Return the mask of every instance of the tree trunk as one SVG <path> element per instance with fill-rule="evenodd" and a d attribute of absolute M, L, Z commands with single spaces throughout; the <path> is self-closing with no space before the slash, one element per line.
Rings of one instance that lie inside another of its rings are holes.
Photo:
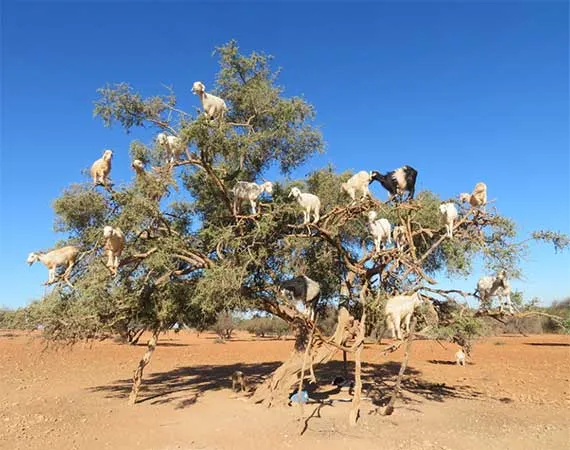
<path fill-rule="evenodd" d="M 144 369 L 149 363 L 156 346 L 159 334 L 159 330 L 155 330 L 151 338 L 148 342 L 146 351 L 142 358 L 139 362 L 138 366 L 134 373 L 133 378 L 133 384 L 131 392 L 129 398 L 129 404 L 133 406 L 136 402 L 140 386 L 142 382 L 142 378 Z"/>
<path fill-rule="evenodd" d="M 393 413 L 396 400 L 401 390 L 401 383 L 403 375 L 407 367 L 412 343 L 416 325 L 416 318 L 413 316 L 412 320 L 409 333 L 407 337 L 404 356 L 399 372 L 394 388 L 392 396 L 385 410 L 385 415 L 390 415 Z"/>
<path fill-rule="evenodd" d="M 357 336 L 355 345 L 357 346 L 355 354 L 355 378 L 354 393 L 352 401 L 351 408 L 349 415 L 349 424 L 352 426 L 356 425 L 359 415 L 359 410 L 361 399 L 362 386 L 361 377 L 361 355 L 364 345 L 366 313 L 364 311 L 360 323 L 358 336 Z"/>
<path fill-rule="evenodd" d="M 143 328 L 140 329 L 132 332 L 131 337 L 130 335 L 128 343 L 131 345 L 136 345 L 141 337 L 145 330 L 144 326 Z"/>
<path fill-rule="evenodd" d="M 285 362 L 265 381 L 257 388 L 252 398 L 254 403 L 262 403 L 268 407 L 272 406 L 277 402 L 286 405 L 293 387 L 298 384 L 303 365 L 303 361 L 309 338 L 309 331 L 304 321 L 298 321 L 294 324 L 296 339 L 295 347 L 289 359 Z M 320 339 L 315 339 L 308 352 L 307 357 L 308 362 L 313 365 L 323 364 L 331 360 L 337 350 L 335 346 L 327 344 Z M 340 308 L 336 331 L 331 340 L 338 345 L 345 343 L 354 319 L 349 314 L 345 308 Z"/>

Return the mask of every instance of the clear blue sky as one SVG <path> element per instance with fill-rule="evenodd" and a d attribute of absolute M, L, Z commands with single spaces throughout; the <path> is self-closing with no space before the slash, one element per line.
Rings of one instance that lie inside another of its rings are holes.
<path fill-rule="evenodd" d="M 81 172 L 107 147 L 115 150 L 113 179 L 130 180 L 128 144 L 134 138 L 150 140 L 150 134 L 137 131 L 128 136 L 118 128 L 108 130 L 91 113 L 97 89 L 107 83 L 127 81 L 145 94 L 162 93 L 161 83 L 174 86 L 183 108 L 197 108 L 199 100 L 189 92 L 193 81 L 200 80 L 211 87 L 218 64 L 211 54 L 213 48 L 235 37 L 244 51 L 261 50 L 276 56 L 275 64 L 283 69 L 280 81 L 289 96 L 302 94 L 315 105 L 328 150 L 296 173 L 297 177 L 331 161 L 338 170 L 392 169 L 408 163 L 419 170 L 418 189 L 429 188 L 448 198 L 469 189 L 483 179 L 502 213 L 518 221 L 521 238 L 538 227 L 570 232 L 569 87 L 568 2 L 486 2 L 282 3 L 220 3 L 206 4 L 173 2 L 7 2 L 2 5 L 2 96 L 0 250 L 0 305 L 18 306 L 42 295 L 48 270 L 40 265 L 29 267 L 25 262 L 28 252 L 51 247 L 60 237 L 53 233 L 52 202 L 68 184 L 85 180 Z M 540 296 L 546 303 L 570 294 L 570 254 L 556 255 L 550 247 L 533 245 L 525 269 L 525 280 L 512 283 L 529 297 Z M 453 285 L 471 290 L 480 271 L 470 278 L 454 280 Z M 384 200 L 386 194 L 377 186 L 374 193 Z"/>

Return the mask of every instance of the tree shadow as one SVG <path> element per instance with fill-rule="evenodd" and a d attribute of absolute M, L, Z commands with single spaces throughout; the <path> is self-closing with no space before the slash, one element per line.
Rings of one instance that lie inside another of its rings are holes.
<path fill-rule="evenodd" d="M 190 346 L 193 344 L 188 344 L 172 342 L 158 341 L 157 343 L 157 347 L 185 347 Z M 139 342 L 139 343 L 132 345 L 138 347 L 147 347 L 148 345 L 147 343 L 143 343 Z"/>
<path fill-rule="evenodd" d="M 281 361 L 254 364 L 204 365 L 181 367 L 166 372 L 152 373 L 144 377 L 137 403 L 150 403 L 151 405 L 174 404 L 176 409 L 183 409 L 195 403 L 206 391 L 226 389 L 231 389 L 231 375 L 237 370 L 242 371 L 246 377 L 249 391 L 246 395 L 251 395 L 256 386 L 281 365 Z M 483 395 L 468 385 L 450 386 L 443 383 L 434 383 L 421 379 L 422 372 L 409 366 L 402 380 L 401 398 L 405 404 L 420 403 L 424 400 L 442 402 L 450 398 L 465 399 L 476 399 Z M 362 363 L 363 397 L 368 399 L 375 405 L 383 406 L 388 403 L 400 366 L 399 362 L 387 362 L 382 364 Z M 332 361 L 315 368 L 317 383 L 306 387 L 312 399 L 319 402 L 347 401 L 352 397 L 348 386 L 343 387 L 332 385 L 333 379 L 338 376 L 346 377 L 349 383 L 353 376 L 353 364 L 348 364 L 348 376 L 346 376 L 343 361 Z M 132 379 L 123 379 L 105 385 L 88 388 L 92 392 L 104 392 L 107 398 L 128 398 L 132 384 Z"/>
<path fill-rule="evenodd" d="M 450 386 L 443 383 L 433 383 L 421 378 L 422 372 L 409 365 L 402 379 L 401 388 L 401 398 L 405 404 L 419 403 L 423 400 L 442 402 L 449 398 L 462 399 L 475 399 L 480 397 L 484 394 L 476 390 L 472 387 L 467 385 Z M 367 397 L 372 403 L 378 406 L 386 406 L 393 392 L 394 385 L 401 366 L 399 362 L 390 361 L 382 364 L 362 363 L 362 386 L 363 397 Z M 327 382 L 323 374 L 344 376 L 343 363 L 339 361 L 332 361 L 315 370 L 318 381 Z M 329 396 L 337 393 L 342 390 L 338 388 L 328 391 Z M 315 398 L 319 398 L 323 392 L 319 392 Z M 349 371 L 349 380 L 353 376 Z M 456 364 L 445 361 L 445 364 Z"/>
<path fill-rule="evenodd" d="M 456 365 L 456 362 L 448 360 L 438 360 L 433 359 L 427 361 L 431 364 L 444 365 Z"/>
<path fill-rule="evenodd" d="M 533 342 L 531 343 L 524 343 L 524 345 L 537 346 L 544 346 L 563 347 L 570 347 L 570 343 L 541 343 Z"/>
<path fill-rule="evenodd" d="M 1 333 L 0 334 L 0 338 L 14 338 L 18 336 L 17 334 L 9 332 L 3 332 Z"/>
<path fill-rule="evenodd" d="M 257 337 L 246 338 L 232 337 L 223 341 L 226 343 L 241 342 L 247 342 L 249 343 L 254 342 L 274 342 L 283 341 L 281 342 L 295 341 L 295 337 L 282 337 L 280 338 L 276 336 L 255 336 Z M 220 339 L 219 337 L 215 336 L 207 336 L 202 339 L 208 340 L 212 340 L 214 341 Z"/>
<path fill-rule="evenodd" d="M 232 389 L 231 375 L 237 370 L 242 371 L 246 377 L 249 388 L 259 383 L 268 375 L 274 371 L 282 362 L 276 362 L 253 364 L 211 365 L 203 365 L 180 367 L 170 371 L 145 375 L 139 392 L 139 399 L 137 403 L 149 402 L 154 405 L 169 403 L 176 403 L 175 409 L 181 409 L 194 404 L 203 393 L 210 390 Z M 132 385 L 132 379 L 122 379 L 108 385 L 98 386 L 88 389 L 92 392 L 105 392 L 107 398 L 128 398 Z M 190 390 L 191 397 L 187 396 Z"/>

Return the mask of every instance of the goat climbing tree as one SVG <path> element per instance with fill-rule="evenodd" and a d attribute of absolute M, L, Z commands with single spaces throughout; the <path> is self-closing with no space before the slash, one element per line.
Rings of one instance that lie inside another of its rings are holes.
<path fill-rule="evenodd" d="M 416 200 L 395 205 L 371 199 L 352 203 L 339 189 L 350 173 L 337 174 L 329 167 L 312 172 L 306 179 L 275 183 L 271 202 L 262 203 L 256 216 L 233 215 L 231 189 L 237 181 L 259 181 L 271 170 L 286 176 L 323 150 L 323 137 L 315 124 L 314 108 L 302 97 L 288 97 L 276 83 L 278 73 L 271 68 L 271 57 L 261 53 L 241 54 L 235 41 L 215 49 L 220 63 L 214 92 L 225 100 L 229 109 L 223 121 L 211 121 L 199 112 L 182 112 L 172 89 L 163 95 L 144 98 L 127 84 L 110 85 L 100 89 L 94 112 L 108 126 L 120 124 L 128 133 L 142 127 L 179 136 L 186 148 L 181 158 L 173 163 L 160 144 L 133 140 L 129 155 L 145 165 L 131 181 L 108 190 L 85 183 L 72 184 L 54 203 L 57 230 L 66 234 L 66 243 L 79 245 L 83 251 L 72 275 L 75 289 L 59 286 L 28 309 L 31 324 L 41 319 L 48 339 L 65 341 L 114 334 L 135 337 L 144 329 L 152 331 L 153 338 L 135 373 L 131 402 L 135 403 L 140 381 L 161 332 L 179 321 L 199 328 L 211 323 L 220 310 L 262 310 L 287 320 L 295 331 L 296 340 L 292 356 L 256 390 L 252 400 L 270 405 L 285 402 L 304 368 L 304 362 L 313 366 L 329 361 L 339 349 L 356 355 L 356 389 L 350 422 L 357 421 L 361 388 L 360 361 L 368 319 L 381 317 L 381 297 L 435 285 L 438 273 L 469 274 L 475 257 L 482 257 L 490 269 L 504 268 L 514 277 L 524 245 L 515 242 L 514 224 L 489 205 L 486 211 L 461 208 L 453 239 L 446 239 L 438 219 L 439 196 L 429 191 L 419 193 Z M 320 282 L 323 301 L 341 304 L 335 335 L 326 337 L 319 328 L 279 295 L 279 282 L 302 273 Z M 400 250 L 388 247 L 375 254 L 368 236 L 366 213 L 372 209 L 406 230 L 407 244 Z M 320 220 L 316 225 L 299 225 L 299 208 L 286 197 L 292 185 L 319 195 L 324 209 Z M 105 224 L 122 228 L 127 242 L 116 277 L 104 265 L 102 230 Z M 566 247 L 567 237 L 553 232 L 538 232 L 534 237 Z M 446 301 L 449 293 L 439 292 Z M 176 200 L 169 199 L 176 190 Z"/>

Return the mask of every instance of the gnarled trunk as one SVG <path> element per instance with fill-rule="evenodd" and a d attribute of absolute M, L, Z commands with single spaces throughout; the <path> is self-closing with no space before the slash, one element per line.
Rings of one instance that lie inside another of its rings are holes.
<path fill-rule="evenodd" d="M 356 349 L 355 354 L 355 379 L 354 392 L 349 417 L 349 424 L 352 426 L 356 425 L 359 415 L 359 411 L 361 399 L 362 386 L 361 375 L 361 355 L 364 345 L 366 313 L 364 311 L 360 322 L 355 344 Z"/>
<path fill-rule="evenodd" d="M 416 324 L 417 322 L 414 316 L 410 325 L 409 335 L 407 336 L 405 350 L 403 359 L 398 375 L 391 398 L 385 410 L 385 415 L 390 415 L 393 413 L 396 400 L 399 395 L 401 391 L 401 384 L 403 376 L 407 367 L 414 335 Z"/>
<path fill-rule="evenodd" d="M 156 346 L 159 334 L 159 330 L 155 330 L 152 336 L 149 340 L 147 345 L 147 349 L 145 353 L 139 362 L 138 366 L 134 373 L 133 378 L 133 384 L 131 392 L 129 398 L 129 404 L 133 406 L 136 402 L 142 379 L 144 369 L 149 363 Z"/>
<path fill-rule="evenodd" d="M 295 347 L 289 359 L 276 369 L 272 376 L 258 387 L 252 399 L 256 403 L 262 403 L 269 407 L 276 403 L 287 404 L 290 392 L 299 383 L 306 349 L 309 339 L 309 328 L 304 320 L 294 320 L 295 334 L 296 338 Z M 315 337 L 307 355 L 306 363 L 313 365 L 323 364 L 331 360 L 339 348 Z M 354 320 L 345 308 L 340 308 L 337 326 L 331 341 L 338 345 L 342 344 L 351 336 L 350 332 Z"/>

